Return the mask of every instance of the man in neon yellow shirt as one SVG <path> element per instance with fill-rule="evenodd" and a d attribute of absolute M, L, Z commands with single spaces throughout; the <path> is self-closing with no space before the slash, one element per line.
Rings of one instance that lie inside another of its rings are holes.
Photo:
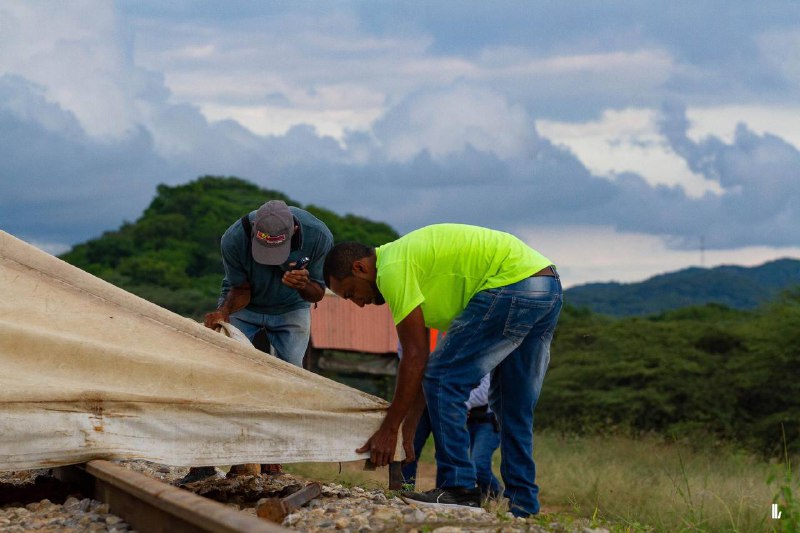
<path fill-rule="evenodd" d="M 441 486 L 427 493 L 403 493 L 403 500 L 420 505 L 481 507 L 473 462 L 469 458 L 469 434 L 466 427 L 466 399 L 485 374 L 491 372 L 489 403 L 499 422 L 502 459 L 501 471 L 512 514 L 526 517 L 540 511 L 533 456 L 533 413 L 550 358 L 549 349 L 563 301 L 560 281 L 554 267 L 548 259 L 510 234 L 478 227 L 455 224 L 441 224 L 422 228 L 374 250 L 359 243 L 338 243 L 327 255 L 322 276 L 330 290 L 360 306 L 387 303 L 392 313 L 404 353 L 399 367 L 395 394 L 381 427 L 358 452 L 369 452 L 373 462 L 382 467 L 393 459 L 398 431 L 402 424 L 405 454 L 413 459 L 412 440 L 417 423 L 427 401 L 435 442 L 438 473 Z M 430 354 L 425 327 L 448 331 L 443 342 Z"/>

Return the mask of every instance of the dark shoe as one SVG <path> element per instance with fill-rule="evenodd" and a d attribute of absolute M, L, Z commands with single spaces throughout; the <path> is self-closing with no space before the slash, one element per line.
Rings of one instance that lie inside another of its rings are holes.
<path fill-rule="evenodd" d="M 282 468 L 281 464 L 261 464 L 261 473 L 271 475 L 279 475 L 283 474 Z"/>
<path fill-rule="evenodd" d="M 190 467 L 188 474 L 176 482 L 177 487 L 203 480 L 216 475 L 216 469 L 212 466 L 207 467 Z"/>
<path fill-rule="evenodd" d="M 464 488 L 450 487 L 452 488 L 439 488 L 424 492 L 403 492 L 399 495 L 406 503 L 425 506 L 444 507 L 467 507 L 481 509 L 481 500 L 479 488 L 474 488 L 470 489 Z"/>

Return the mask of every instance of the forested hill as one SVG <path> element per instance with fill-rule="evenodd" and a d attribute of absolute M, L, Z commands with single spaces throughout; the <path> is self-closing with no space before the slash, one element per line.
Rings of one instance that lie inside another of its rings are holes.
<path fill-rule="evenodd" d="M 311 212 L 329 227 L 336 241 L 355 240 L 374 246 L 396 239 L 399 235 L 389 225 L 349 214 L 343 216 L 318 206 L 302 204 L 277 191 L 264 189 L 239 178 L 206 176 L 186 184 L 175 186 L 159 185 L 154 199 L 139 219 L 132 223 L 126 222 L 117 230 L 106 232 L 100 237 L 75 246 L 60 258 L 76 266 L 144 298 L 185 316 L 198 317 L 215 307 L 223 272 L 219 248 L 220 239 L 225 230 L 237 219 L 271 199 L 278 199 Z"/>
<path fill-rule="evenodd" d="M 565 301 L 571 305 L 590 309 L 594 312 L 615 316 L 648 315 L 689 306 L 716 303 L 735 309 L 749 310 L 775 298 L 781 291 L 800 286 L 800 260 L 790 259 L 780 259 L 756 267 L 722 266 L 709 269 L 703 268 L 690 268 L 656 276 L 639 283 L 593 283 L 574 287 L 565 291 Z"/>

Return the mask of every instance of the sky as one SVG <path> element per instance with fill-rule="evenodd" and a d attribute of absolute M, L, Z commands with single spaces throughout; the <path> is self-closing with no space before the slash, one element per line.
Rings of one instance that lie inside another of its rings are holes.
<path fill-rule="evenodd" d="M 401 233 L 439 221 L 474 224 L 513 233 L 557 263 L 565 286 L 602 281 L 631 282 L 692 266 L 755 265 L 781 257 L 800 257 L 800 1 L 745 2 L 722 0 L 673 2 L 469 0 L 369 1 L 5 0 L 0 5 L 0 228 L 53 254 L 137 219 L 155 196 L 157 184 L 181 185 L 204 175 L 237 176 L 300 201 L 387 222 Z"/>

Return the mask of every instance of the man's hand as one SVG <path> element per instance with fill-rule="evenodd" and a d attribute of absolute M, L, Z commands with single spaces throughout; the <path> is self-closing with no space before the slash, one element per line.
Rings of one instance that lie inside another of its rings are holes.
<path fill-rule="evenodd" d="M 369 452 L 371 462 L 376 466 L 385 466 L 393 462 L 397 438 L 397 431 L 382 425 L 380 429 L 373 434 L 364 446 L 356 450 L 356 453 L 362 453 Z"/>
<path fill-rule="evenodd" d="M 204 323 L 205 327 L 213 329 L 218 322 L 229 322 L 229 314 L 223 310 L 218 309 L 214 311 L 209 313 L 204 316 Z"/>
<path fill-rule="evenodd" d="M 213 329 L 217 322 L 230 322 L 229 318 L 231 314 L 247 306 L 250 300 L 250 287 L 249 282 L 244 282 L 243 284 L 230 288 L 225 296 L 223 301 L 216 310 L 206 314 L 204 317 L 204 326 Z"/>
<path fill-rule="evenodd" d="M 283 275 L 282 283 L 287 286 L 296 290 L 304 300 L 314 303 L 322 300 L 325 294 L 325 288 L 318 283 L 310 279 L 309 271 L 304 268 L 286 271 Z M 294 263 L 290 266 L 294 267 Z"/>
<path fill-rule="evenodd" d="M 308 284 L 310 279 L 308 270 L 304 269 L 300 269 L 298 270 L 290 270 L 285 272 L 282 278 L 282 282 L 289 287 L 298 290 L 304 290 Z"/>

